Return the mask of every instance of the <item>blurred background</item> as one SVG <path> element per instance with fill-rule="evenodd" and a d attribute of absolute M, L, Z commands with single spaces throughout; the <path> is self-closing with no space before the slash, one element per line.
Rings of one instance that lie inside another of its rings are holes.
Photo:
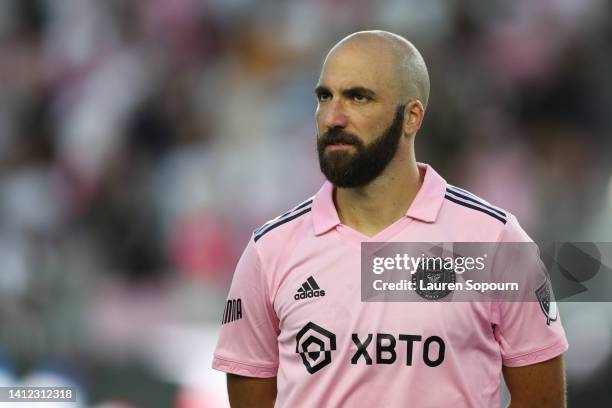
<path fill-rule="evenodd" d="M 224 375 L 209 368 L 233 268 L 253 229 L 316 192 L 323 180 L 316 160 L 313 90 L 325 52 L 351 31 L 382 28 L 406 36 L 421 50 L 430 69 L 432 92 L 424 126 L 417 137 L 417 158 L 431 164 L 447 179 L 514 213 L 533 239 L 612 241 L 612 75 L 612 3 L 602 0 L 520 0 L 496 2 L 433 0 L 312 0 L 1 0 L 0 15 L 0 385 L 72 385 L 78 388 L 78 407 L 226 407 Z M 609 303 L 564 303 L 560 305 L 570 345 L 567 360 L 570 406 L 612 406 L 612 310 Z"/>

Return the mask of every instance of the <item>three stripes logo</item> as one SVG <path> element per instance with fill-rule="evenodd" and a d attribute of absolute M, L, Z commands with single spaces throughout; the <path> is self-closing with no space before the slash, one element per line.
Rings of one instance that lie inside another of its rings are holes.
<path fill-rule="evenodd" d="M 311 275 L 302 285 L 297 291 L 298 292 L 294 295 L 294 299 L 297 300 L 316 297 L 321 297 L 325 296 L 325 291 L 319 287 L 319 286 Z"/>
<path fill-rule="evenodd" d="M 274 219 L 269 221 L 254 231 L 254 241 L 256 242 L 262 237 L 270 231 L 283 225 L 311 211 L 313 200 L 313 196 L 302 203 L 283 214 L 279 216 Z"/>
<path fill-rule="evenodd" d="M 489 203 L 481 198 L 463 189 L 448 184 L 445 194 L 446 199 L 460 205 L 486 214 L 498 220 L 504 224 L 506 224 L 508 218 L 505 212 Z"/>

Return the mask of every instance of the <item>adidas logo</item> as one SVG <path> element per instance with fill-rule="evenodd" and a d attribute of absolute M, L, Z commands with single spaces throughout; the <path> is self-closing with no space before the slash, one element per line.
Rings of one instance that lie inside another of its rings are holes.
<path fill-rule="evenodd" d="M 297 291 L 297 292 L 294 296 L 295 301 L 296 300 L 317 297 L 321 297 L 325 296 L 325 291 L 320 288 L 317 283 L 311 275 L 302 285 Z"/>

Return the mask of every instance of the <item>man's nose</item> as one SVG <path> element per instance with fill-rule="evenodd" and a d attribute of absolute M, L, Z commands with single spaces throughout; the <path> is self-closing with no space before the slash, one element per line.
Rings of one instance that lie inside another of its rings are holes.
<path fill-rule="evenodd" d="M 348 124 L 348 116 L 344 109 L 343 104 L 339 101 L 332 101 L 326 108 L 324 115 L 324 124 L 328 129 L 336 127 L 345 128 Z"/>

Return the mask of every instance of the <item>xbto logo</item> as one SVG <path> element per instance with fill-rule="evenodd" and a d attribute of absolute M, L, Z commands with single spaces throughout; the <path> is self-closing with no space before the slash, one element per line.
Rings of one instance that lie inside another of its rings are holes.
<path fill-rule="evenodd" d="M 296 353 L 299 353 L 306 368 L 309 373 L 313 374 L 321 369 L 331 363 L 331 351 L 336 350 L 336 335 L 309 321 L 297 334 L 296 339 Z"/>
<path fill-rule="evenodd" d="M 375 356 L 375 364 L 394 364 L 397 359 L 396 345 L 400 342 L 405 342 L 405 366 L 412 366 L 413 362 L 414 344 L 421 342 L 424 338 L 420 335 L 400 334 L 397 339 L 392 334 L 384 333 L 376 333 Z M 422 358 L 424 363 L 430 367 L 438 367 L 444 360 L 446 347 L 442 338 L 438 336 L 430 336 L 424 339 L 422 348 Z M 373 360 L 368 351 L 368 347 L 372 341 L 373 337 L 373 333 L 369 333 L 366 339 L 362 341 L 359 337 L 357 333 L 353 333 L 352 338 L 353 342 L 357 349 L 351 360 L 351 364 L 357 365 L 362 357 L 366 365 L 373 365 Z"/>
<path fill-rule="evenodd" d="M 406 334 L 400 334 L 396 337 L 388 333 L 368 333 L 365 338 L 360 338 L 357 333 L 352 333 L 351 338 L 356 350 L 350 361 L 351 365 L 359 365 L 364 362 L 367 367 L 373 364 L 395 364 L 402 349 L 405 350 L 404 362 L 397 363 L 412 366 L 416 346 L 421 346 L 417 353 L 421 354 L 423 363 L 429 367 L 436 367 L 444 363 L 446 347 L 444 340 L 438 336 L 424 337 L 420 335 Z M 309 321 L 298 333 L 296 337 L 296 353 L 300 354 L 308 373 L 313 374 L 331 363 L 331 351 L 336 350 L 336 335 Z M 372 344 L 375 337 L 374 347 L 368 347 Z M 400 343 L 406 343 L 403 347 Z"/>

